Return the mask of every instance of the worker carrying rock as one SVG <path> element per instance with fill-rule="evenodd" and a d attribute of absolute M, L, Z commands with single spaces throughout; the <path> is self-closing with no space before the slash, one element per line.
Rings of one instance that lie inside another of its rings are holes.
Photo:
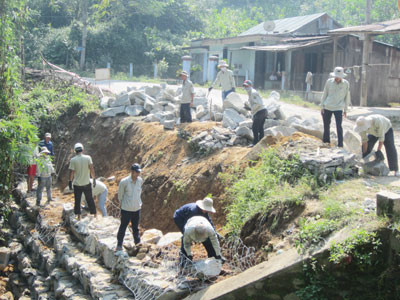
<path fill-rule="evenodd" d="M 354 127 L 354 131 L 360 134 L 362 141 L 362 154 L 364 158 L 372 151 L 377 141 L 379 141 L 377 149 L 375 153 L 376 159 L 381 161 L 385 160 L 381 151 L 383 144 L 385 147 L 388 163 L 390 171 L 393 171 L 393 176 L 400 176 L 400 173 L 398 167 L 398 159 L 397 152 L 394 140 L 392 125 L 389 119 L 379 114 L 375 114 L 365 117 L 362 116 L 356 119 L 356 126 Z"/>
<path fill-rule="evenodd" d="M 183 255 L 192 261 L 193 257 L 191 251 L 191 247 L 192 243 L 203 243 L 207 251 L 208 257 L 214 257 L 222 261 L 220 246 L 218 240 L 216 232 L 213 227 L 210 223 L 205 217 L 199 216 L 194 216 L 188 220 L 184 228 L 183 243 L 181 250 Z M 210 243 L 205 243 L 207 241 Z"/>
<path fill-rule="evenodd" d="M 215 235 L 215 237 L 219 237 L 215 230 L 215 228 L 208 213 L 215 213 L 216 211 L 213 205 L 213 199 L 207 197 L 202 200 L 199 200 L 193 203 L 186 204 L 176 210 L 173 217 L 176 224 L 183 235 L 182 239 L 181 250 L 182 254 L 186 257 L 188 256 L 184 246 L 185 242 L 185 234 L 189 220 L 195 217 L 200 217 L 208 222 L 208 223 Z M 210 236 L 206 236 L 208 237 L 201 241 L 206 250 L 209 257 L 216 257 L 217 259 L 221 259 L 220 253 L 217 255 L 213 245 L 211 241 Z M 189 238 L 191 242 L 193 238 Z M 192 257 L 187 257 L 190 259 Z"/>
<path fill-rule="evenodd" d="M 228 65 L 225 61 L 221 60 L 218 65 L 218 67 L 220 70 L 217 74 L 215 81 L 211 85 L 208 90 L 210 92 L 215 85 L 221 85 L 222 89 L 222 100 L 226 100 L 225 99 L 230 93 L 235 91 L 235 86 L 236 88 L 235 81 L 233 76 L 233 72 L 231 70 L 227 69 Z"/>

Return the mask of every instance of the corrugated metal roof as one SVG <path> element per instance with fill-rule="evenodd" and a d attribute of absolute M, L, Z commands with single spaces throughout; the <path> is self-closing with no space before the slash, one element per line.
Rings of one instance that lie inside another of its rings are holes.
<path fill-rule="evenodd" d="M 327 13 L 318 13 L 320 14 L 315 14 L 303 16 L 300 16 L 289 18 L 274 20 L 275 26 L 274 30 L 269 32 L 265 31 L 264 26 L 264 22 L 261 23 L 255 26 L 240 34 L 239 36 L 253 35 L 258 34 L 280 34 L 289 33 L 293 32 L 307 24 L 322 16 Z"/>
<path fill-rule="evenodd" d="M 289 43 L 285 43 L 273 45 L 263 46 L 248 46 L 240 48 L 246 50 L 263 51 L 278 52 L 290 50 L 315 46 L 327 43 L 330 43 L 332 40 L 332 38 L 327 38 L 310 40 L 306 41 L 296 42 L 296 39 L 293 39 L 293 42 Z"/>
<path fill-rule="evenodd" d="M 340 34 L 361 33 L 365 33 L 380 34 L 400 32 L 400 19 L 394 19 L 396 20 L 384 21 L 366 25 L 354 26 L 343 28 L 333 30 L 329 31 L 329 34 Z"/>

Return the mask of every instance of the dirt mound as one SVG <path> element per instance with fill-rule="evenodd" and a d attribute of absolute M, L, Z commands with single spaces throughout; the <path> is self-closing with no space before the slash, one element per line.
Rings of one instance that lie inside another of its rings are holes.
<path fill-rule="evenodd" d="M 60 187 L 64 188 L 68 181 L 68 163 L 73 154 L 71 150 L 73 144 L 77 142 L 83 143 L 85 147 L 85 153 L 92 156 L 97 177 L 103 177 L 116 176 L 115 182 L 106 182 L 109 189 L 109 200 L 118 205 L 117 194 L 119 181 L 124 177 L 129 175 L 129 168 L 132 163 L 137 162 L 143 166 L 142 176 L 144 180 L 142 196 L 143 204 L 141 225 L 145 228 L 157 228 L 165 232 L 177 230 L 172 218 L 174 211 L 182 205 L 203 198 L 209 194 L 212 195 L 217 212 L 213 217 L 214 222 L 219 226 L 224 224 L 224 187 L 218 177 L 219 173 L 233 166 L 241 163 L 249 148 L 238 147 L 226 148 L 203 158 L 193 157 L 187 141 L 179 137 L 177 129 L 169 131 L 164 130 L 162 125 L 155 123 L 143 123 L 136 117 L 101 118 L 91 114 L 84 123 L 74 118 L 66 123 L 69 130 L 61 133 L 63 138 L 61 142 L 55 139 L 55 146 L 59 156 L 66 156 L 57 161 L 64 161 L 62 166 L 58 168 L 62 170 L 60 177 L 61 183 Z M 221 126 L 214 122 L 195 123 L 178 125 L 179 127 L 194 136 L 200 132 L 211 129 L 215 126 Z M 72 195 L 67 195 L 65 201 L 72 201 Z"/>

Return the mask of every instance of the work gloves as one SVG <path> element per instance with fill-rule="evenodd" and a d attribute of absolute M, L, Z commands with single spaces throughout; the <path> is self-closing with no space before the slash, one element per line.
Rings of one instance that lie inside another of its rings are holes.
<path fill-rule="evenodd" d="M 69 189 L 72 190 L 73 190 L 72 182 L 70 179 L 69 184 Z"/>
<path fill-rule="evenodd" d="M 93 188 L 97 187 L 96 186 L 96 180 L 97 179 L 93 178 Z"/>
<path fill-rule="evenodd" d="M 383 153 L 379 150 L 375 152 L 375 156 L 377 161 L 383 161 L 384 159 Z"/>
<path fill-rule="evenodd" d="M 214 87 L 209 87 L 208 90 L 209 93 L 213 88 Z"/>

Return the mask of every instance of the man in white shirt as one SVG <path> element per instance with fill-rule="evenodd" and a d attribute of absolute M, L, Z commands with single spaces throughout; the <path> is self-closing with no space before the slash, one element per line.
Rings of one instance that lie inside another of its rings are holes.
<path fill-rule="evenodd" d="M 182 71 L 180 75 L 181 79 L 183 80 L 182 87 L 182 97 L 180 107 L 180 121 L 181 123 L 192 122 L 191 109 L 193 105 L 194 94 L 194 88 L 192 83 L 188 78 L 188 74 L 186 71 Z"/>
<path fill-rule="evenodd" d="M 52 179 L 51 174 L 55 172 L 51 161 L 49 156 L 50 152 L 46 147 L 42 147 L 41 150 L 37 165 L 38 184 L 36 205 L 39 206 L 42 198 L 42 192 L 45 186 L 46 187 L 47 197 L 47 203 L 50 203 L 52 200 L 51 188 L 52 184 Z"/>
<path fill-rule="evenodd" d="M 199 216 L 192 216 L 187 222 L 184 228 L 183 244 L 181 248 L 182 254 L 188 258 L 188 259 L 193 260 L 193 257 L 191 251 L 191 247 L 192 243 L 203 243 L 209 239 L 211 243 L 212 247 L 206 247 L 208 257 L 214 257 L 218 259 L 222 260 L 220 246 L 218 240 L 217 235 L 213 227 L 210 223 L 205 217 Z"/>
<path fill-rule="evenodd" d="M 83 192 L 87 202 L 89 206 L 90 213 L 96 217 L 96 207 L 92 195 L 92 185 L 90 182 L 90 175 L 93 179 L 93 187 L 97 186 L 96 185 L 95 174 L 92 159 L 89 155 L 83 155 L 84 148 L 81 143 L 77 143 L 74 147 L 76 154 L 71 160 L 69 165 L 70 175 L 69 182 L 69 186 L 70 190 L 74 190 L 75 205 L 74 206 L 74 212 L 78 220 L 82 219 L 81 218 L 81 197 Z"/>
<path fill-rule="evenodd" d="M 235 87 L 236 87 L 234 78 L 233 73 L 231 70 L 227 69 L 228 65 L 225 61 L 221 60 L 218 65 L 218 67 L 220 70 L 217 75 L 215 80 L 209 88 L 208 91 L 210 92 L 215 85 L 221 85 L 222 91 L 222 100 L 226 100 L 225 99 L 229 94 L 230 93 L 235 91 Z"/>
<path fill-rule="evenodd" d="M 366 117 L 361 116 L 356 121 L 356 126 L 354 127 L 354 131 L 360 134 L 362 141 L 362 151 L 363 157 L 367 156 L 373 149 L 377 141 L 379 140 L 377 150 L 375 153 L 377 160 L 385 160 L 381 151 L 384 144 L 385 148 L 389 167 L 389 170 L 394 172 L 394 176 L 400 176 L 398 165 L 398 159 L 393 132 L 392 125 L 389 119 L 379 114 L 373 114 Z"/>
<path fill-rule="evenodd" d="M 244 89 L 247 91 L 249 97 L 248 101 L 248 105 L 250 106 L 253 119 L 252 132 L 253 130 L 253 142 L 252 146 L 256 145 L 264 136 L 264 126 L 265 120 L 267 116 L 267 110 L 259 93 L 253 88 L 253 83 L 249 80 L 245 80 L 243 84 Z"/>
<path fill-rule="evenodd" d="M 121 180 L 118 190 L 118 199 L 121 204 L 121 223 L 118 231 L 117 238 L 117 242 L 118 240 L 116 251 L 121 251 L 126 230 L 126 229 L 130 222 L 132 226 L 133 235 L 135 244 L 140 244 L 139 226 L 140 216 L 141 205 L 142 207 L 141 195 L 143 180 L 140 176 L 141 172 L 141 168 L 139 164 L 136 163 L 131 166 L 131 174 Z"/>

